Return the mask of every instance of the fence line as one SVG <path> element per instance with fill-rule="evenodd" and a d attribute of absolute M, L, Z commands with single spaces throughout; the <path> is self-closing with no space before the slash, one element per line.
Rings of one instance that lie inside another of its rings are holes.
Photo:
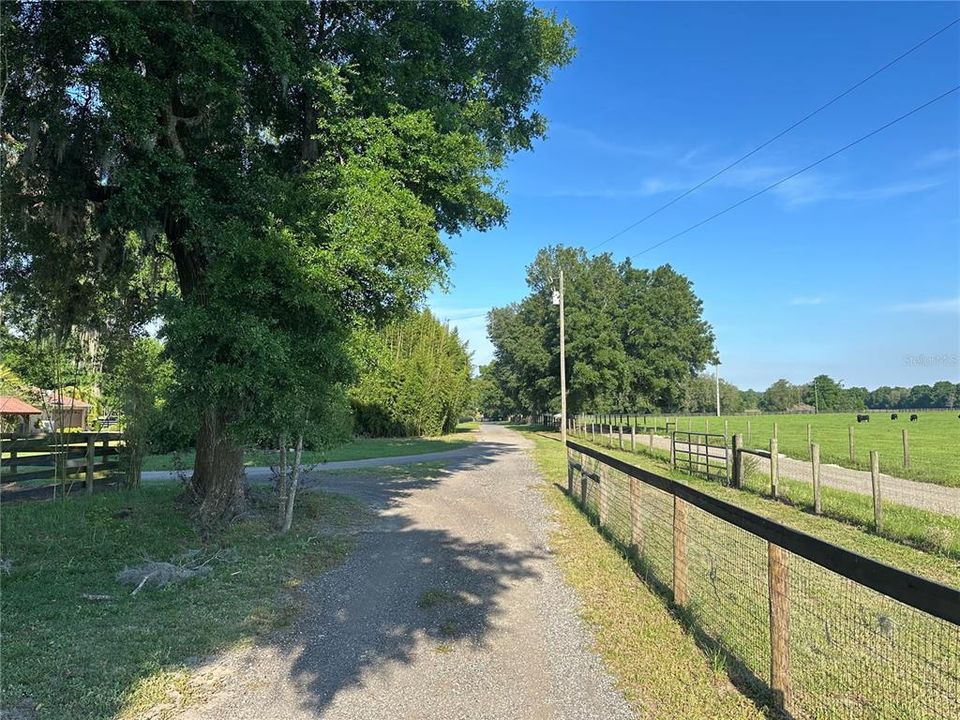
<path fill-rule="evenodd" d="M 643 577 L 668 594 L 692 621 L 696 632 L 725 653 L 731 673 L 750 682 L 795 718 L 915 718 L 928 720 L 960 717 L 960 591 L 897 569 L 787 527 L 677 482 L 631 465 L 580 444 L 568 440 L 568 492 L 596 520 L 606 535 L 629 551 Z"/>
<path fill-rule="evenodd" d="M 872 497 L 875 489 L 882 491 L 884 501 L 946 515 L 960 516 L 960 488 L 917 481 L 881 474 L 879 466 L 872 465 L 867 471 L 830 464 L 821 464 L 818 444 L 818 461 L 814 464 L 812 455 L 814 442 L 810 443 L 809 458 L 799 458 L 781 454 L 777 459 L 777 469 L 770 468 L 771 456 L 769 450 L 748 447 L 741 432 L 738 451 L 733 450 L 733 442 L 738 433 L 725 434 L 731 466 L 744 456 L 755 458 L 755 472 L 767 474 L 771 471 L 771 490 L 774 479 L 784 478 L 814 485 L 814 497 L 810 499 L 816 507 L 816 486 L 820 485 L 847 492 Z M 671 424 L 667 433 L 656 417 L 652 425 L 635 425 L 632 417 L 628 426 L 595 422 L 584 423 L 583 416 L 568 418 L 569 429 L 576 436 L 585 438 L 598 435 L 610 447 L 608 434 L 624 432 L 628 438 L 640 433 L 640 438 L 629 445 L 631 450 L 636 450 L 638 444 L 671 451 L 671 464 L 684 466 L 684 457 L 677 463 L 672 437 L 675 433 L 689 440 L 691 436 L 724 437 L 718 433 L 689 432 L 676 429 Z M 733 484 L 741 488 L 746 464 L 742 463 L 730 473 Z M 552 416 L 542 416 L 541 420 L 546 426 L 559 427 L 559 421 Z M 905 456 L 907 452 L 907 431 L 902 429 Z M 662 437 L 665 433 L 670 436 L 665 440 L 659 437 L 655 441 L 652 433 Z M 784 488 L 777 486 L 778 493 L 783 494 Z"/>
<path fill-rule="evenodd" d="M 49 495 L 55 485 L 35 486 L 37 481 L 63 482 L 69 484 L 83 482 L 88 493 L 92 494 L 95 484 L 109 480 L 118 468 L 122 434 L 113 432 L 69 432 L 39 435 L 0 434 L 0 483 L 5 501 Z M 27 483 L 33 487 L 11 489 L 14 483 Z"/>

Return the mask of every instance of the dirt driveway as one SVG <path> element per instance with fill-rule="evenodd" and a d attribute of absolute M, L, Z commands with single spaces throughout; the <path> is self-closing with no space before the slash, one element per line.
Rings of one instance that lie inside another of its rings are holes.
<path fill-rule="evenodd" d="M 186 718 L 361 718 L 372 720 L 383 718 L 600 719 L 632 718 L 626 703 L 590 647 L 590 634 L 576 616 L 576 599 L 553 562 L 548 545 L 551 516 L 535 484 L 541 480 L 520 436 L 499 426 L 486 425 L 470 453 L 428 474 L 394 468 L 391 472 L 317 476 L 314 483 L 326 490 L 348 493 L 370 503 L 375 517 L 362 532 L 358 549 L 346 564 L 320 578 L 308 588 L 305 614 L 291 630 L 244 651 L 229 653 L 206 669 L 220 678 L 219 691 L 187 711 Z"/>

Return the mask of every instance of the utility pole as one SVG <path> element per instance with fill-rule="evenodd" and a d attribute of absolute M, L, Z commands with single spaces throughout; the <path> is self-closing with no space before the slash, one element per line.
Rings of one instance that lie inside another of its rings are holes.
<path fill-rule="evenodd" d="M 719 364 L 715 364 L 715 377 L 716 399 L 716 416 L 719 417 L 721 413 L 720 400 L 719 372 Z"/>
<path fill-rule="evenodd" d="M 559 292 L 554 292 L 554 304 L 559 305 L 560 362 L 561 404 L 561 433 L 564 452 L 566 452 L 567 434 L 566 421 L 567 423 L 567 402 L 566 383 L 565 360 L 565 336 L 564 313 L 564 282 L 562 268 L 559 272 Z"/>

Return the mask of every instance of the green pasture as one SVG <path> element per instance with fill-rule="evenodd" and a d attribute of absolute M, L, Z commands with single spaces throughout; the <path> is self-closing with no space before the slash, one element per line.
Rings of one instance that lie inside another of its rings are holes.
<path fill-rule="evenodd" d="M 869 451 L 876 450 L 879 454 L 881 471 L 892 476 L 954 487 L 960 486 L 960 420 L 957 411 L 918 412 L 918 421 L 910 422 L 910 413 L 897 411 L 869 412 L 870 422 L 856 423 L 856 413 L 839 413 L 772 415 L 700 416 L 624 415 L 624 421 L 658 426 L 662 429 L 667 422 L 675 423 L 678 431 L 742 433 L 746 447 L 767 449 L 776 429 L 779 451 L 793 458 L 810 459 L 807 437 L 808 423 L 812 441 L 820 445 L 822 462 L 869 471 Z M 909 466 L 904 466 L 902 430 L 908 430 Z M 853 426 L 854 458 L 850 457 L 849 430 Z M 898 420 L 890 420 L 890 412 L 898 412 Z M 617 422 L 621 415 L 612 415 L 613 423 Z"/>

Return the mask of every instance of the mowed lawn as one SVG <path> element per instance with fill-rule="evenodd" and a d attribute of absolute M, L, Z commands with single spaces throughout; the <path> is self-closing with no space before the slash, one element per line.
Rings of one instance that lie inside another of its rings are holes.
<path fill-rule="evenodd" d="M 326 451 L 303 451 L 303 464 L 310 465 L 317 463 L 413 455 L 458 449 L 473 443 L 478 423 L 461 423 L 453 433 L 433 438 L 357 438 L 350 442 Z M 194 463 L 194 451 L 190 449 L 185 451 L 148 455 L 144 461 L 143 471 L 168 470 L 191 470 Z M 278 452 L 268 450 L 248 449 L 245 454 L 245 465 L 249 467 L 267 467 L 278 463 Z"/>
<path fill-rule="evenodd" d="M 881 472 L 898 477 L 960 488 L 960 411 L 919 412 L 917 421 L 909 422 L 910 413 L 896 411 L 870 412 L 870 421 L 857 424 L 856 413 L 825 413 L 813 415 L 778 415 L 669 417 L 657 416 L 657 423 L 662 426 L 665 420 L 678 423 L 676 430 L 723 433 L 726 421 L 729 434 L 742 433 L 746 447 L 767 449 L 777 423 L 778 448 L 781 453 L 797 459 L 810 459 L 807 441 L 807 423 L 811 426 L 812 441 L 820 445 L 822 462 L 869 471 L 869 451 L 878 450 Z M 908 430 L 910 467 L 903 467 L 902 429 Z M 855 462 L 850 461 L 848 431 L 854 426 Z M 890 420 L 890 412 L 898 412 L 899 420 Z M 648 415 L 648 423 L 653 424 L 654 415 Z M 642 424 L 644 416 L 639 416 L 637 423 Z"/>
<path fill-rule="evenodd" d="M 0 705 L 14 717 L 59 720 L 165 717 L 203 690 L 191 681 L 191 672 L 208 654 L 248 643 L 293 621 L 304 601 L 299 585 L 344 560 L 356 542 L 353 528 L 368 518 L 361 503 L 340 495 L 305 490 L 298 497 L 292 532 L 279 537 L 274 529 L 275 501 L 268 493 L 254 492 L 248 513 L 239 521 L 210 533 L 195 526 L 190 508 L 177 499 L 183 490 L 174 482 L 152 484 L 136 491 L 105 492 L 63 501 L 26 503 L 4 507 L 2 528 L 3 588 L 0 604 L 4 625 L 0 659 L 3 668 Z M 190 567 L 203 567 L 207 574 L 160 588 L 146 585 L 137 592 L 117 581 L 117 572 L 148 560 L 166 561 Z M 158 705 L 167 707 L 158 714 L 147 711 Z"/>

